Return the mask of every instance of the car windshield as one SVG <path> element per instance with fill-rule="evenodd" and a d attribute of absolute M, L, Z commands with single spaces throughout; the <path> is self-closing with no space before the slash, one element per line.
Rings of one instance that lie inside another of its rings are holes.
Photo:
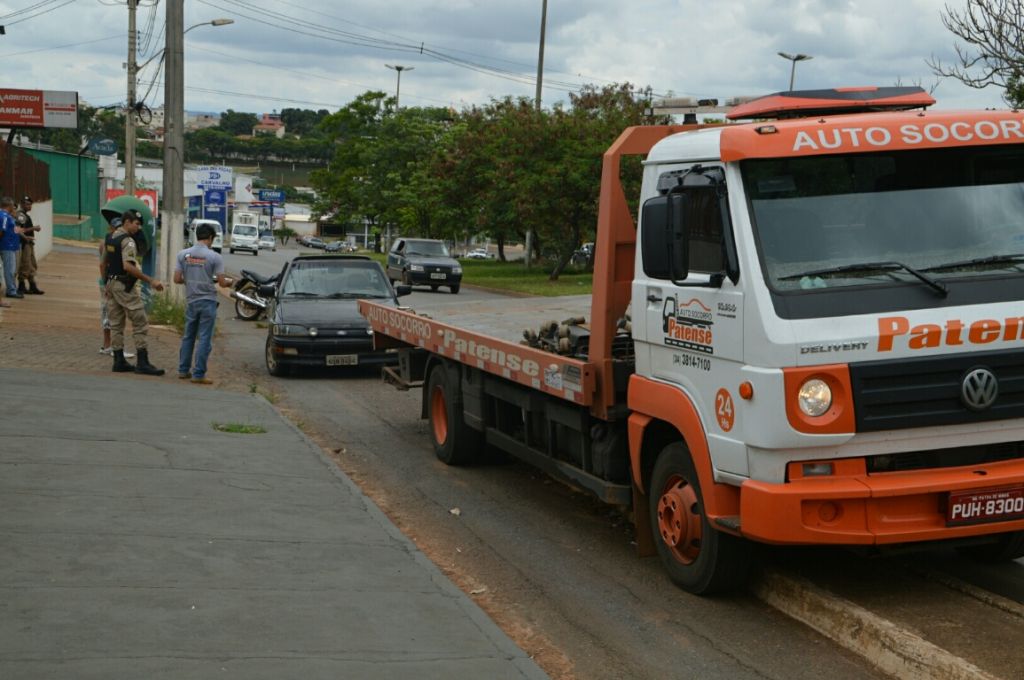
<path fill-rule="evenodd" d="M 449 257 L 449 252 L 443 242 L 439 241 L 423 241 L 411 240 L 406 243 L 405 255 L 410 255 L 433 256 Z"/>
<path fill-rule="evenodd" d="M 904 281 L 920 285 L 920 280 L 910 271 L 927 272 L 931 279 L 1024 273 L 1024 262 L 1015 256 L 1024 250 L 1024 150 L 1003 145 L 869 154 L 744 160 L 742 170 L 767 281 L 776 291 L 843 287 Z M 901 266 L 865 266 L 865 263 L 897 263 Z"/>
<path fill-rule="evenodd" d="M 336 260 L 294 263 L 289 269 L 281 290 L 281 296 L 337 298 L 385 298 L 392 297 L 390 287 L 379 266 L 375 262 L 346 260 L 341 257 Z"/>

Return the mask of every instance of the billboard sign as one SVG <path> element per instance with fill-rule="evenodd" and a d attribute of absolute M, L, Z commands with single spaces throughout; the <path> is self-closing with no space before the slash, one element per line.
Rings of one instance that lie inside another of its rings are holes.
<path fill-rule="evenodd" d="M 215 189 L 213 190 L 205 190 L 203 198 L 203 218 L 208 219 L 215 220 L 221 224 L 221 226 L 226 228 L 227 220 L 227 190 Z"/>
<path fill-rule="evenodd" d="M 283 203 L 285 200 L 285 190 L 258 189 L 257 192 L 258 197 L 260 201 L 276 203 Z"/>
<path fill-rule="evenodd" d="M 96 155 L 112 155 L 117 153 L 118 147 L 117 143 L 113 140 L 108 138 L 91 138 L 88 143 L 87 150 Z"/>
<path fill-rule="evenodd" d="M 135 196 L 144 202 L 151 212 L 155 221 L 158 216 L 158 194 L 156 189 L 136 189 Z M 123 189 L 107 189 L 105 196 L 107 202 L 126 193 Z"/>
<path fill-rule="evenodd" d="M 233 171 L 231 167 L 223 166 L 199 166 L 195 169 L 197 177 L 197 185 L 200 189 L 207 190 L 218 189 L 216 190 L 228 191 L 232 189 L 233 181 Z"/>
<path fill-rule="evenodd" d="M 0 88 L 0 127 L 63 128 L 78 128 L 78 94 L 74 91 L 53 91 Z"/>

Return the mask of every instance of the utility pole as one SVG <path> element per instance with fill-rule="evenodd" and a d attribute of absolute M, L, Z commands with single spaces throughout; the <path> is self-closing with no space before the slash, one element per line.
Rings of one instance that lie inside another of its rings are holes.
<path fill-rule="evenodd" d="M 129 25 L 127 67 L 127 107 L 125 115 L 125 172 L 124 187 L 126 194 L 134 196 L 135 190 L 135 154 L 136 138 L 135 115 L 137 76 L 136 49 L 137 42 L 136 21 L 136 11 L 138 4 L 138 0 L 126 0 L 129 12 Z"/>
<path fill-rule="evenodd" d="M 174 259 L 183 246 L 184 212 L 184 49 L 184 19 L 183 0 L 166 0 L 165 67 L 164 101 L 165 125 L 163 179 L 161 258 L 163 266 L 162 276 L 169 280 L 174 270 Z M 173 298 L 180 299 L 182 292 L 181 287 L 169 286 Z"/>
<path fill-rule="evenodd" d="M 536 90 L 535 99 L 535 108 L 539 111 L 541 110 L 542 98 L 543 65 L 544 55 L 546 23 L 547 4 L 547 0 L 542 0 L 542 16 L 540 32 Z M 528 229 L 526 233 L 525 257 L 526 268 L 532 267 L 533 251 L 533 233 L 532 229 Z"/>

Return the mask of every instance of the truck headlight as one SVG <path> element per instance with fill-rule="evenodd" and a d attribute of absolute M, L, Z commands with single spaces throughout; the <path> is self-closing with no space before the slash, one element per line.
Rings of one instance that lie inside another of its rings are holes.
<path fill-rule="evenodd" d="M 832 407 L 832 391 L 826 382 L 820 379 L 812 378 L 802 384 L 797 395 L 799 408 L 806 416 L 817 417 L 823 415 Z"/>
<path fill-rule="evenodd" d="M 409 266 L 409 270 L 411 271 L 418 272 L 423 272 L 425 268 L 421 265 L 415 264 L 410 264 Z"/>
<path fill-rule="evenodd" d="M 272 327 L 272 334 L 276 336 L 305 336 L 309 334 L 308 330 L 305 326 L 290 324 L 274 324 Z"/>

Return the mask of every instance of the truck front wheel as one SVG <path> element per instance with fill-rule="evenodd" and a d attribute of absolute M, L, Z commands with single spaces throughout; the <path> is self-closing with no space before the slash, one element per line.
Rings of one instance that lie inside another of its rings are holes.
<path fill-rule="evenodd" d="M 437 364 L 431 371 L 427 384 L 428 413 L 429 417 L 431 436 L 437 458 L 448 465 L 462 465 L 472 462 L 478 455 L 481 443 L 480 433 L 467 426 L 464 421 L 462 399 L 458 384 L 458 370 L 450 370 L 443 364 Z"/>
<path fill-rule="evenodd" d="M 672 581 L 685 590 L 697 594 L 712 594 L 734 589 L 746 582 L 750 561 L 752 546 L 747 541 L 714 529 L 707 520 L 699 480 L 689 452 L 680 441 L 665 447 L 658 458 L 653 471 L 649 496 L 649 510 L 659 556 Z"/>

